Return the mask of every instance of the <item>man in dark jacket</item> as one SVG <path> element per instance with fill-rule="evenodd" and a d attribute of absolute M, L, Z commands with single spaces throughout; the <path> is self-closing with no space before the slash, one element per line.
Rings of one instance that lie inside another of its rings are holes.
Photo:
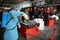
<path fill-rule="evenodd" d="M 49 18 L 49 17 L 51 13 L 51 11 L 49 7 L 46 9 L 45 8 L 44 15 L 44 21 L 45 25 L 47 25 Z"/>
<path fill-rule="evenodd" d="M 34 7 L 33 13 L 34 11 L 34 17 L 37 18 L 38 18 L 39 11 L 38 13 L 37 7 Z"/>

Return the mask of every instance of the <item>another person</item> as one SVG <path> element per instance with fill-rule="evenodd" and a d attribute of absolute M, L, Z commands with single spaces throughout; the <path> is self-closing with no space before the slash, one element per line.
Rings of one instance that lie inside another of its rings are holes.
<path fill-rule="evenodd" d="M 38 18 L 39 11 L 38 13 L 37 7 L 34 7 L 33 13 L 34 11 L 34 17 L 37 18 Z"/>
<path fill-rule="evenodd" d="M 28 18 L 24 12 L 17 11 L 16 9 L 13 9 L 9 11 L 8 16 L 7 22 L 6 25 L 6 29 L 4 33 L 4 40 L 18 40 L 18 36 L 17 25 L 19 26 L 20 29 L 20 24 L 18 20 L 18 16 L 22 16 L 23 15 L 27 21 L 28 19 Z"/>

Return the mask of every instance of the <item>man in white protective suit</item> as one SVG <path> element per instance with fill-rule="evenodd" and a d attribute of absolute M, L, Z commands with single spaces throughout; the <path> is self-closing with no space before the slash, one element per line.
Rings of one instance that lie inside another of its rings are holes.
<path fill-rule="evenodd" d="M 55 18 L 55 20 L 59 20 L 59 17 L 56 15 L 51 15 L 51 18 Z"/>
<path fill-rule="evenodd" d="M 54 8 L 53 13 L 54 14 L 49 17 L 54 18 L 56 19 L 54 20 L 59 20 L 59 16 L 55 15 L 57 14 L 57 10 L 58 9 Z"/>
<path fill-rule="evenodd" d="M 40 30 L 44 30 L 45 26 L 44 28 L 44 23 L 43 19 L 39 18 L 37 18 L 33 20 L 40 24 L 38 28 Z"/>

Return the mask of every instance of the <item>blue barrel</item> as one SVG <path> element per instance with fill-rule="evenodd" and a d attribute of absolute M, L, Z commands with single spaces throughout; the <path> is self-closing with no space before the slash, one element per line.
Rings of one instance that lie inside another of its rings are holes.
<path fill-rule="evenodd" d="M 4 12 L 2 15 L 2 28 L 5 28 L 6 26 L 7 19 L 8 17 L 8 13 Z"/>

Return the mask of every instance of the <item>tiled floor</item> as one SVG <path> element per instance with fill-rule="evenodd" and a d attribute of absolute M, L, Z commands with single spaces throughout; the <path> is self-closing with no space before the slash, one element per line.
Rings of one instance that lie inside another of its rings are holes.
<path fill-rule="evenodd" d="M 47 30 L 42 31 L 40 35 L 35 36 L 29 40 L 47 40 L 45 39 L 49 37 L 47 36 L 50 36 L 53 31 L 54 30 L 48 30 L 48 28 L 45 29 Z M 60 20 L 58 21 L 57 21 L 55 25 L 56 25 L 57 29 L 57 34 L 54 39 L 55 40 L 60 40 Z M 3 37 L 4 29 L 1 29 L 0 27 L 0 40 L 3 40 Z M 19 36 L 19 40 L 25 40 L 25 39 L 20 33 Z M 47 34 L 47 32 L 48 32 L 48 33 Z"/>

